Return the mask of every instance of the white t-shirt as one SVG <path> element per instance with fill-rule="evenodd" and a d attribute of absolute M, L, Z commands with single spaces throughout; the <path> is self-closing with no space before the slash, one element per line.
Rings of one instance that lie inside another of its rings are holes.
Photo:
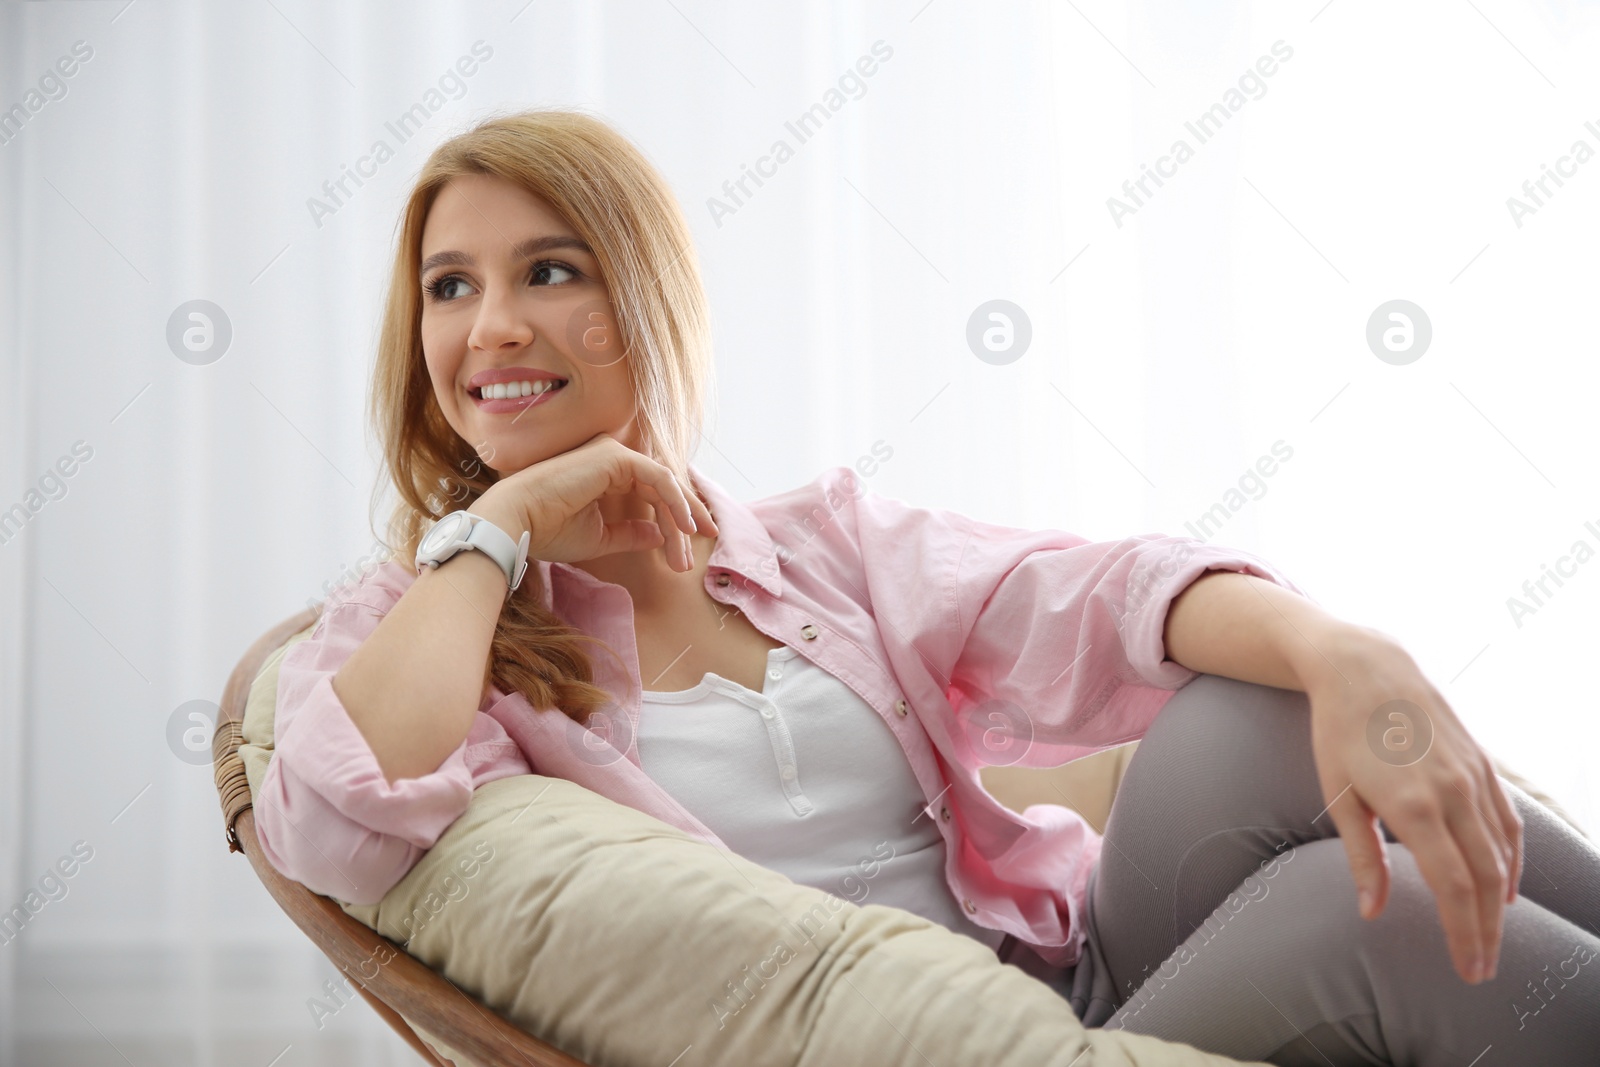
<path fill-rule="evenodd" d="M 883 904 L 903 908 L 997 949 L 1005 934 L 971 923 L 949 889 L 944 874 L 946 847 L 898 741 L 876 712 L 849 687 L 787 646 L 770 650 L 761 693 L 709 671 L 692 690 L 644 693 L 637 740 L 642 769 L 736 852 L 799 883 L 821 889 L 858 904 Z"/>

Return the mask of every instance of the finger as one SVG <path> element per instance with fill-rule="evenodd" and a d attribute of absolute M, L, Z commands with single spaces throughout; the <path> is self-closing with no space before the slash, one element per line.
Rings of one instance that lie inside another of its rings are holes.
<path fill-rule="evenodd" d="M 653 549 L 661 544 L 660 529 L 656 523 L 646 520 L 630 519 L 606 525 L 602 528 L 599 549 L 594 553 L 595 557 L 621 552 Z"/>
<path fill-rule="evenodd" d="M 640 476 L 642 485 L 652 491 L 645 494 L 647 499 L 653 498 L 651 503 L 664 503 L 677 527 L 688 534 L 694 532 L 695 524 L 689 498 L 692 494 L 687 494 L 670 469 L 638 453 L 633 453 L 637 457 L 635 466 Z M 663 527 L 663 534 L 671 541 L 676 531 Z"/>
<path fill-rule="evenodd" d="M 1501 940 L 1507 870 L 1488 806 L 1479 803 L 1470 795 L 1458 788 L 1456 804 L 1447 807 L 1446 820 L 1475 880 L 1483 968 L 1480 976 L 1486 979 L 1491 975 L 1498 961 Z"/>
<path fill-rule="evenodd" d="M 677 526 L 665 505 L 655 503 L 656 524 L 664 537 L 664 546 L 670 567 L 675 570 L 686 571 L 692 568 L 692 558 L 689 554 L 686 534 Z"/>
<path fill-rule="evenodd" d="M 1503 779 L 1493 771 L 1491 764 L 1489 793 L 1511 856 L 1508 866 L 1508 882 L 1506 904 L 1513 902 L 1519 889 L 1524 862 L 1523 843 L 1523 820 L 1517 812 Z"/>
<path fill-rule="evenodd" d="M 697 494 L 689 492 L 688 499 L 700 533 L 712 537 L 718 536 L 719 530 L 707 505 L 701 501 Z"/>
<path fill-rule="evenodd" d="M 1504 814 L 1498 803 L 1498 778 L 1494 772 L 1492 763 L 1485 755 L 1480 768 L 1480 780 L 1473 799 L 1490 832 L 1491 841 L 1496 849 L 1506 876 L 1506 893 L 1502 896 L 1507 904 L 1514 898 L 1515 881 L 1513 874 L 1517 869 L 1517 845 L 1505 821 Z"/>
<path fill-rule="evenodd" d="M 1351 789 L 1346 789 L 1328 809 L 1328 816 L 1333 820 L 1345 849 L 1358 894 L 1362 917 L 1371 919 L 1380 914 L 1387 900 L 1390 876 L 1385 842 L 1378 827 L 1377 817 Z"/>
<path fill-rule="evenodd" d="M 716 537 L 718 529 L 708 507 L 691 491 L 687 490 L 668 467 L 604 435 L 627 461 L 628 471 L 634 489 L 653 502 L 664 502 L 668 504 L 675 522 L 687 534 L 700 532 Z M 670 532 L 664 528 L 663 533 L 670 536 Z"/>
<path fill-rule="evenodd" d="M 603 434 L 591 439 L 590 444 L 610 451 L 610 462 L 605 465 L 610 481 L 610 493 L 634 493 L 653 505 L 665 503 L 672 513 L 677 524 L 689 523 L 686 529 L 692 529 L 689 506 L 671 471 L 663 465 Z M 670 541 L 671 531 L 663 529 L 663 534 Z"/>
<path fill-rule="evenodd" d="M 1401 802 L 1401 813 L 1388 822 L 1396 836 L 1411 850 L 1419 871 L 1434 894 L 1437 909 L 1454 965 L 1465 982 L 1476 983 L 1473 969 L 1481 951 L 1476 885 L 1471 871 L 1444 819 L 1444 812 L 1437 798 L 1425 794 Z"/>

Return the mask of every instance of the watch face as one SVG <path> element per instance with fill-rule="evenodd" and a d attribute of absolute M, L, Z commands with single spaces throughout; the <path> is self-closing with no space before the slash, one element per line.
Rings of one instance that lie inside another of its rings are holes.
<path fill-rule="evenodd" d="M 423 539 L 419 548 L 426 553 L 431 553 L 439 550 L 456 539 L 461 532 L 467 517 L 457 512 L 442 518 Z"/>

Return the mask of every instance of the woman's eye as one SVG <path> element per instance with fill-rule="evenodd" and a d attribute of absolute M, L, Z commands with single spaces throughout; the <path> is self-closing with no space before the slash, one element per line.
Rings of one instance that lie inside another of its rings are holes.
<path fill-rule="evenodd" d="M 454 275 L 431 280 L 425 287 L 426 291 L 433 300 L 448 300 L 454 297 L 449 291 L 455 284 L 464 280 Z"/>
<path fill-rule="evenodd" d="M 576 272 L 566 265 L 558 262 L 550 261 L 536 264 L 531 275 L 534 279 L 547 278 L 546 284 L 552 284 L 548 281 L 550 272 L 567 275 L 566 278 L 557 277 L 553 284 L 560 284 L 576 276 Z"/>

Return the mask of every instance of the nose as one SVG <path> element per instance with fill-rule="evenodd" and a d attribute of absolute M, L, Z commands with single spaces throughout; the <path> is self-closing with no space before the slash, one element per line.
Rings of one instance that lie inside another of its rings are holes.
<path fill-rule="evenodd" d="M 468 339 L 468 347 L 489 352 L 504 348 L 519 349 L 528 346 L 533 338 L 533 331 L 526 315 L 519 306 L 518 293 L 512 288 L 491 281 L 487 286 L 478 307 L 478 313 Z"/>

